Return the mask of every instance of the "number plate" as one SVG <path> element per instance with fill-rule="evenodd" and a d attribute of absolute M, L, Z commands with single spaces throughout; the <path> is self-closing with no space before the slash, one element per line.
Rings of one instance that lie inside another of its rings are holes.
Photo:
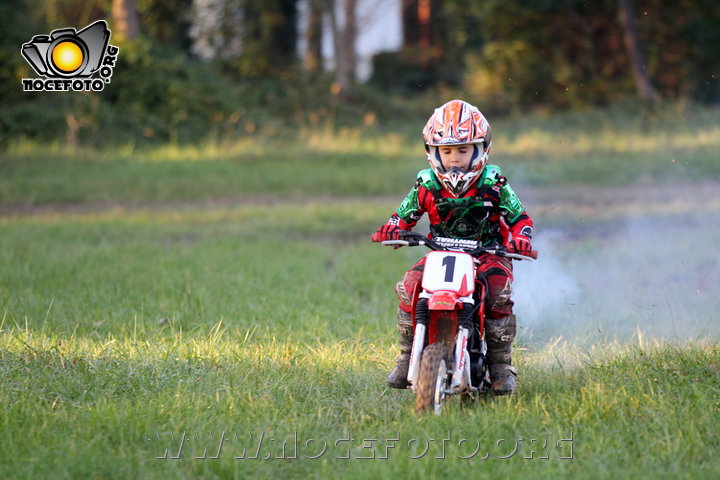
<path fill-rule="evenodd" d="M 427 254 L 422 283 L 422 287 L 426 290 L 430 292 L 441 290 L 457 292 L 464 296 L 468 295 L 474 291 L 474 265 L 472 256 L 468 254 L 458 252 L 440 251 L 434 251 Z"/>

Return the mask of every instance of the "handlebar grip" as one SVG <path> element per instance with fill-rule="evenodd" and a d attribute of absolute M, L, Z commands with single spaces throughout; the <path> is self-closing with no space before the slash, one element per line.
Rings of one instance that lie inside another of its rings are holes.
<path fill-rule="evenodd" d="M 404 240 L 385 240 L 387 241 L 382 241 L 381 244 L 385 246 L 411 246 L 411 242 Z"/>

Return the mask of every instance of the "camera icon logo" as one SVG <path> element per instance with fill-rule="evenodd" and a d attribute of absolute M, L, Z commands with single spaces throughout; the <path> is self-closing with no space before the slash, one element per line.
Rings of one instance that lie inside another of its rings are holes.
<path fill-rule="evenodd" d="M 48 80 L 34 79 L 23 79 L 24 91 L 66 90 L 99 91 L 103 89 L 105 83 L 109 83 L 119 48 L 109 45 L 110 33 L 105 20 L 100 20 L 79 31 L 72 28 L 55 29 L 50 35 L 35 35 L 30 42 L 22 44 L 21 53 L 38 75 L 45 76 Z M 100 79 L 91 79 L 94 72 L 99 72 Z"/>

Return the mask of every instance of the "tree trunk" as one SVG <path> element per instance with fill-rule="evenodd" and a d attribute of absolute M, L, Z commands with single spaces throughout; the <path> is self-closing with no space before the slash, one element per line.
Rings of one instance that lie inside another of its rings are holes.
<path fill-rule="evenodd" d="M 356 8 L 357 0 L 345 0 L 345 22 L 343 35 L 346 60 L 347 65 L 348 87 L 356 81 L 357 67 L 357 53 L 356 49 L 357 27 Z"/>
<path fill-rule="evenodd" d="M 78 135 L 80 128 L 80 124 L 77 119 L 73 113 L 68 112 L 65 117 L 67 126 L 66 135 L 65 139 L 67 147 L 76 148 L 79 143 L 78 139 Z"/>
<path fill-rule="evenodd" d="M 420 36 L 419 29 L 417 0 L 403 0 L 402 5 L 403 37 L 403 47 L 413 47 L 418 45 Z"/>
<path fill-rule="evenodd" d="M 418 8 L 419 42 L 420 47 L 427 50 L 431 45 L 431 11 L 432 13 L 431 4 L 431 0 L 418 0 Z"/>
<path fill-rule="evenodd" d="M 320 73 L 322 65 L 322 15 L 323 11 L 322 4 L 322 0 L 309 0 L 309 8 L 308 25 L 306 34 L 307 44 L 307 51 L 304 60 L 304 66 L 306 71 L 312 74 Z"/>
<path fill-rule="evenodd" d="M 624 30 L 624 39 L 628 54 L 633 77 L 636 87 L 638 93 L 642 99 L 648 102 L 653 102 L 659 99 L 659 95 L 652 85 L 647 71 L 647 67 L 642 48 L 642 42 L 640 38 L 635 19 L 635 14 L 632 0 L 619 0 L 619 9 L 618 11 L 620 23 Z"/>
<path fill-rule="evenodd" d="M 136 4 L 136 0 L 112 0 L 112 5 L 113 31 L 128 40 L 132 39 L 139 35 L 140 31 Z"/>
<path fill-rule="evenodd" d="M 336 15 L 336 9 L 335 0 L 324 0 L 326 13 L 329 17 L 333 42 L 334 57 L 335 63 L 335 84 L 333 87 L 333 92 L 340 93 L 345 75 L 344 56 L 342 50 L 342 38 Z"/>
<path fill-rule="evenodd" d="M 344 0 L 345 14 L 345 23 L 341 31 L 337 19 L 337 8 L 334 0 L 325 0 L 326 11 L 329 16 L 333 35 L 333 39 L 335 62 L 335 84 L 332 92 L 346 98 L 350 93 L 355 80 L 356 64 L 356 58 L 355 41 L 357 34 L 356 11 L 355 13 L 356 0 Z"/>

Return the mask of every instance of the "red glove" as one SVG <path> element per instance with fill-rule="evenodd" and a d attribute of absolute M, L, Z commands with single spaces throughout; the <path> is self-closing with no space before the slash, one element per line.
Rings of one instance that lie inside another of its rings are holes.
<path fill-rule="evenodd" d="M 521 235 L 517 235 L 513 237 L 513 239 L 508 245 L 508 253 L 515 253 L 526 256 L 530 256 L 532 249 L 531 243 L 529 238 L 525 236 Z"/>
<path fill-rule="evenodd" d="M 400 229 L 398 226 L 390 224 L 385 224 L 380 227 L 377 232 L 372 235 L 371 240 L 374 242 L 380 242 L 390 240 L 397 240 Z"/>

